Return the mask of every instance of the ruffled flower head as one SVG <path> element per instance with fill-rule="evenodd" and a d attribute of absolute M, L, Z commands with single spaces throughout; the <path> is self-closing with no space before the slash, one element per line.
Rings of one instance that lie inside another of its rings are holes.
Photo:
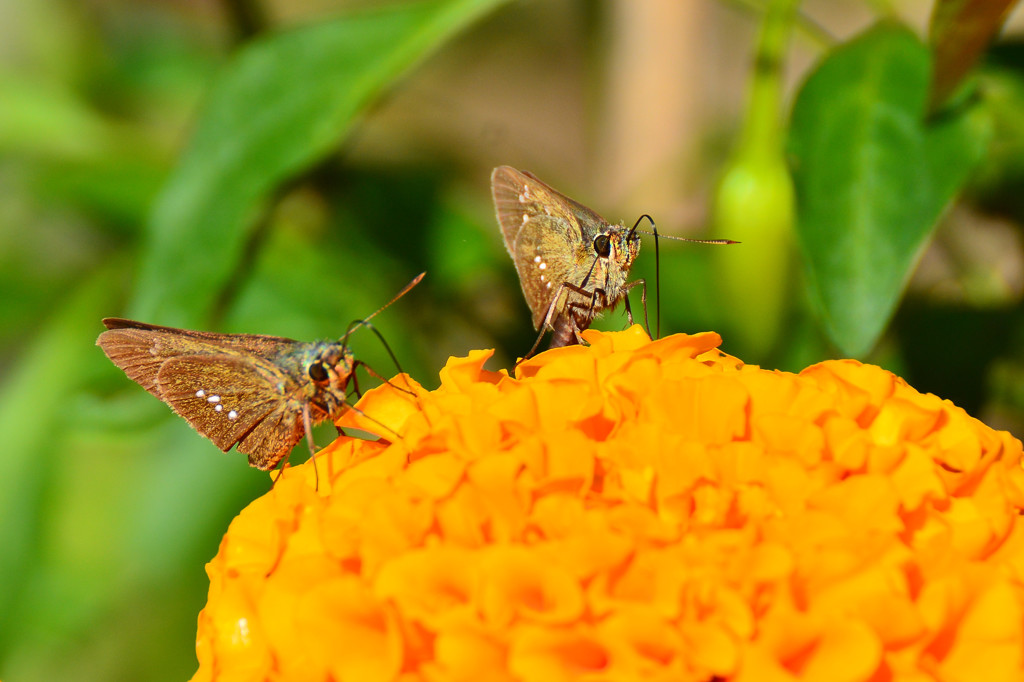
<path fill-rule="evenodd" d="M 1021 442 L 980 423 L 949 402 L 917 391 L 886 370 L 852 361 L 828 361 L 794 374 L 751 367 L 717 350 L 718 334 L 678 335 L 652 342 L 638 326 L 620 333 L 585 332 L 590 345 L 551 350 L 519 365 L 514 374 L 484 370 L 488 350 L 449 360 L 437 390 L 428 392 L 403 375 L 365 395 L 343 424 L 381 434 L 380 442 L 341 437 L 317 456 L 319 490 L 310 463 L 288 470 L 268 494 L 252 503 L 233 521 L 209 570 L 209 602 L 199 617 L 197 681 L 272 680 L 320 681 L 563 680 L 826 681 L 1019 680 L 1024 669 L 1024 479 Z"/>

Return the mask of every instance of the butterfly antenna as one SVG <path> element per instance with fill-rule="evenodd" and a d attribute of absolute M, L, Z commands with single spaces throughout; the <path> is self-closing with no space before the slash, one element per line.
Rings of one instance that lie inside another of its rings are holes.
<path fill-rule="evenodd" d="M 655 277 L 656 313 L 656 338 L 660 338 L 660 263 L 658 234 L 655 222 L 648 214 L 642 214 L 637 220 L 627 236 L 627 241 L 637 232 L 639 224 L 645 219 L 650 223 L 653 230 L 653 235 L 655 239 L 655 259 L 656 273 Z M 641 231 L 651 235 L 647 231 Z M 649 326 L 647 331 L 649 335 Z"/>
<path fill-rule="evenodd" d="M 362 326 L 370 330 L 376 335 L 400 374 L 407 376 L 404 370 L 400 364 L 395 354 L 383 336 L 377 328 L 365 320 L 355 320 L 349 326 L 350 330 L 355 327 Z M 367 363 L 360 361 L 356 361 L 356 365 L 361 365 L 372 375 L 396 389 L 404 392 L 414 397 L 417 397 L 407 382 L 408 388 L 403 388 L 396 386 L 389 381 L 374 370 Z M 355 367 L 352 368 L 354 373 Z"/>
<path fill-rule="evenodd" d="M 655 282 L 656 294 L 656 333 L 660 339 L 660 259 L 659 238 L 665 238 L 693 243 L 716 245 L 728 245 L 742 243 L 736 240 L 726 239 L 701 239 L 681 237 L 658 233 L 655 222 L 645 213 L 637 220 L 629 234 L 630 236 L 637 231 L 652 235 L 655 240 L 655 256 L 656 278 Z M 652 231 L 638 230 L 638 226 L 645 217 L 651 223 Z"/>
<path fill-rule="evenodd" d="M 644 230 L 635 230 L 643 233 L 658 237 L 680 241 L 702 244 L 719 245 L 723 245 L 740 244 L 741 242 L 729 239 L 703 239 L 689 238 L 657 233 L 655 228 L 655 232 L 651 232 Z"/>
<path fill-rule="evenodd" d="M 350 334 L 356 329 L 361 326 L 371 327 L 368 323 L 370 320 L 401 298 L 413 288 L 420 283 L 426 273 L 422 272 L 414 278 L 404 287 L 389 301 L 374 312 L 368 316 L 360 320 L 353 321 L 348 327 L 342 339 L 342 344 L 347 344 L 347 340 Z"/>
<path fill-rule="evenodd" d="M 638 231 L 639 224 L 645 219 L 650 223 L 652 227 L 656 228 L 654 220 L 647 214 L 642 214 L 637 220 L 627 235 L 627 240 L 631 238 Z M 648 234 L 652 234 L 643 230 L 639 230 Z"/>

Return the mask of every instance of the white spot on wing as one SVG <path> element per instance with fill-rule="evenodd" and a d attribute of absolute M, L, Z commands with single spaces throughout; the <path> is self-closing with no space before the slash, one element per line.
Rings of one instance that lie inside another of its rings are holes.
<path fill-rule="evenodd" d="M 542 262 L 539 265 L 539 269 L 544 270 L 545 270 L 547 266 L 546 263 Z"/>
<path fill-rule="evenodd" d="M 541 261 L 542 260 L 540 255 L 536 255 L 534 259 L 533 259 L 535 263 L 540 263 Z"/>
<path fill-rule="evenodd" d="M 207 398 L 208 402 L 213 403 L 219 403 L 221 399 L 219 395 L 211 395 L 211 396 Z"/>
<path fill-rule="evenodd" d="M 230 410 L 227 415 L 227 416 L 229 420 L 233 420 L 237 419 L 238 415 L 238 413 L 234 410 Z"/>
<path fill-rule="evenodd" d="M 216 410 L 214 411 L 221 412 L 223 409 L 223 405 L 219 404 L 216 404 L 214 408 Z"/>
<path fill-rule="evenodd" d="M 205 392 L 203 389 L 199 389 L 201 390 L 196 391 L 195 395 L 197 398 L 201 398 L 205 397 Z"/>
<path fill-rule="evenodd" d="M 547 282 L 546 287 L 546 288 L 550 289 L 551 287 L 551 282 Z"/>

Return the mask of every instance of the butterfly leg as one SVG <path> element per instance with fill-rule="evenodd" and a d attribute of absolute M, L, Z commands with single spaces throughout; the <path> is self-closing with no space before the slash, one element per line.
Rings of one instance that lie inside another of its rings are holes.
<path fill-rule="evenodd" d="M 650 331 L 647 307 L 647 292 L 645 279 L 642 278 L 626 284 L 623 288 L 623 295 L 628 322 L 630 326 L 634 323 L 633 320 L 628 295 L 629 290 L 637 286 L 641 286 L 642 290 L 642 297 L 641 299 L 644 312 L 644 325 L 647 331 L 648 336 L 650 337 Z M 658 332 L 660 336 L 660 328 Z"/>
<path fill-rule="evenodd" d="M 312 429 L 312 422 L 308 403 L 303 405 L 302 412 L 302 422 L 306 438 L 310 451 L 310 458 L 313 464 L 315 479 L 315 486 L 318 490 L 319 478 L 315 457 L 315 444 Z M 273 478 L 272 487 L 276 485 L 283 475 L 288 462 L 289 457 L 282 457 L 277 475 Z"/>
<path fill-rule="evenodd" d="M 409 388 L 404 388 L 393 383 L 364 362 L 356 360 L 353 364 L 351 380 L 352 380 L 356 394 L 360 399 L 363 395 L 359 389 L 355 372 L 356 366 L 362 366 L 368 374 L 395 389 L 416 398 L 415 393 L 407 381 L 406 386 Z M 407 379 L 408 375 L 404 371 L 392 354 L 392 358 L 400 374 Z"/>
<path fill-rule="evenodd" d="M 566 315 L 564 319 L 571 321 L 563 325 L 563 339 L 573 338 L 576 343 L 584 343 L 580 333 L 588 328 L 593 320 L 597 315 L 597 311 L 602 310 L 608 307 L 608 300 L 606 290 L 599 287 L 588 289 L 565 283 L 567 288 L 583 297 L 588 297 L 589 301 L 585 303 L 577 302 L 571 302 L 566 305 Z M 556 347 L 555 340 L 552 340 L 552 347 Z M 558 345 L 569 345 L 567 341 Z"/>
<path fill-rule="evenodd" d="M 309 403 L 304 403 L 302 411 L 302 419 L 308 446 L 310 450 L 310 459 L 313 463 L 315 479 L 315 489 L 318 490 L 319 482 L 319 475 L 315 457 L 315 445 L 312 427 L 312 422 L 310 414 Z"/>
<path fill-rule="evenodd" d="M 348 405 L 348 408 L 362 417 L 374 423 L 394 435 L 397 439 L 401 440 L 402 436 L 396 431 L 387 425 L 353 405 Z M 343 430 L 339 428 L 339 435 Z"/>
<path fill-rule="evenodd" d="M 549 329 L 553 330 L 557 336 L 559 330 L 556 326 L 556 313 L 557 305 L 567 285 L 564 281 L 555 291 L 548 306 L 547 311 L 543 320 L 539 327 L 539 333 L 534 343 L 526 354 L 516 362 L 515 367 L 523 362 L 533 356 L 539 346 L 542 339 Z"/>
<path fill-rule="evenodd" d="M 272 488 L 276 485 L 283 475 L 284 470 L 287 463 L 287 458 L 282 458 L 277 474 L 272 481 Z"/>
<path fill-rule="evenodd" d="M 554 329 L 554 328 L 546 323 L 540 327 L 540 331 L 529 351 L 516 362 L 516 366 L 533 356 L 539 346 L 541 341 L 548 331 L 549 328 Z"/>

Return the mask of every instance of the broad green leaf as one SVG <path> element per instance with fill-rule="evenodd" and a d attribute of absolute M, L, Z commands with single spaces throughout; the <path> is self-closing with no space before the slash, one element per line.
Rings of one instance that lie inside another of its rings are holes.
<path fill-rule="evenodd" d="M 891 317 L 917 257 L 945 206 L 950 202 L 981 155 L 987 142 L 985 118 L 976 112 L 963 112 L 931 125 L 925 124 L 930 68 L 929 51 L 909 30 L 884 23 L 834 51 L 816 68 L 799 92 L 792 116 L 790 143 L 798 201 L 798 238 L 805 256 L 809 282 L 830 338 L 846 355 L 861 356 L 872 348 Z"/>
<path fill-rule="evenodd" d="M 254 221 L 267 198 L 279 184 L 326 155 L 351 128 L 358 115 L 398 77 L 478 16 L 499 4 L 502 0 L 430 0 L 377 11 L 356 13 L 265 39 L 240 52 L 215 84 L 186 153 L 158 201 L 151 220 L 132 315 L 174 325 L 194 324 L 207 312 L 234 271 Z"/>
<path fill-rule="evenodd" d="M 930 40 L 934 56 L 934 73 L 931 95 L 931 109 L 938 109 L 956 89 L 977 61 L 994 36 L 1001 28 L 1018 0 L 937 0 L 933 10 L 930 27 Z"/>
<path fill-rule="evenodd" d="M 37 597 L 33 581 L 40 579 L 36 564 L 44 550 L 43 526 L 52 503 L 47 497 L 54 469 L 67 454 L 61 451 L 60 430 L 65 417 L 63 411 L 77 391 L 88 381 L 94 368 L 102 363 L 102 355 L 92 342 L 102 328 L 99 322 L 119 286 L 115 267 L 106 267 L 99 270 L 66 296 L 28 347 L 26 353 L 16 361 L 0 390 L 0 433 L 4 433 L 4 443 L 0 451 L 0 467 L 15 485 L 5 486 L 0 495 L 0 544 L 0 573 L 4 586 L 0 593 L 0 660 L 4 659 L 24 622 L 23 607 Z"/>

